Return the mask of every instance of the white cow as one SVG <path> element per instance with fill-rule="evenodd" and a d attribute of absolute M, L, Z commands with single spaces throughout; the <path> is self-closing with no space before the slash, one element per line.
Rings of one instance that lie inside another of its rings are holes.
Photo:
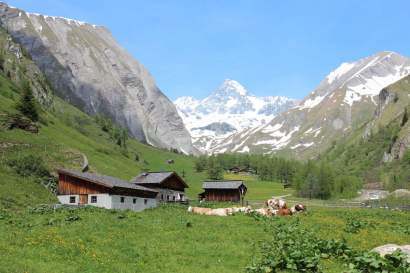
<path fill-rule="evenodd" d="M 231 208 L 233 213 L 241 213 L 239 212 L 249 213 L 251 211 L 251 207 L 249 206 L 247 207 L 235 207 Z"/>
<path fill-rule="evenodd" d="M 232 211 L 228 208 L 217 208 L 215 209 L 211 209 L 211 211 L 206 215 L 221 216 L 227 216 L 232 214 Z"/>

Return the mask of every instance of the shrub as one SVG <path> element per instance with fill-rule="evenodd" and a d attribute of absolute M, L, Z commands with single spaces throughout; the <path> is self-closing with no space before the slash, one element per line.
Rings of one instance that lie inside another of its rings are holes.
<path fill-rule="evenodd" d="M 41 156 L 35 155 L 27 155 L 20 157 L 7 160 L 7 165 L 14 169 L 17 174 L 24 177 L 33 177 L 36 181 L 40 183 L 52 192 L 56 193 L 57 185 L 57 179 L 51 175 L 48 169 L 45 165 L 43 160 Z"/>
<path fill-rule="evenodd" d="M 68 216 L 65 220 L 65 221 L 70 222 L 78 221 L 81 220 L 80 216 L 76 215 L 70 215 L 72 216 Z"/>
<path fill-rule="evenodd" d="M 276 272 L 280 270 L 290 269 L 299 272 L 315 272 L 319 271 L 320 253 L 316 238 L 314 238 L 313 234 L 300 227 L 297 222 L 292 224 L 286 224 L 280 223 L 279 225 L 275 226 L 273 232 L 274 236 L 273 240 L 263 243 L 261 247 L 262 258 L 258 261 L 247 268 L 247 272 L 252 273 Z"/>
<path fill-rule="evenodd" d="M 372 227 L 374 226 L 370 223 L 366 221 L 353 218 L 348 218 L 344 231 L 348 233 L 357 233 L 362 229 L 368 227 Z"/>
<path fill-rule="evenodd" d="M 24 156 L 8 160 L 7 164 L 12 168 L 20 175 L 24 177 L 32 176 L 43 177 L 47 177 L 51 176 L 43 161 L 42 157 L 37 155 L 26 155 Z"/>
<path fill-rule="evenodd" d="M 343 198 L 351 198 L 357 196 L 357 192 L 361 189 L 362 185 L 362 183 L 360 179 L 354 176 L 340 175 L 335 180 L 334 187 L 332 192 L 334 196 L 337 196 Z"/>
<path fill-rule="evenodd" d="M 19 113 L 17 114 L 13 114 L 7 115 L 7 117 L 4 123 L 5 128 L 9 130 L 17 129 L 21 129 L 32 133 L 38 133 L 38 126 L 34 123 L 28 118 Z"/>
<path fill-rule="evenodd" d="M 108 133 L 110 137 L 111 140 L 116 144 L 125 149 L 126 147 L 126 143 L 129 137 L 127 129 L 117 125 L 109 118 L 102 115 L 97 115 L 95 118 L 96 123 L 100 126 L 101 130 Z"/>

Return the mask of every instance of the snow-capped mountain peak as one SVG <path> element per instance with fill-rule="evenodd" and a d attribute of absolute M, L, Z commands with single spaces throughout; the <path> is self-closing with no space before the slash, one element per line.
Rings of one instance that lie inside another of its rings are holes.
<path fill-rule="evenodd" d="M 181 97 L 175 100 L 174 103 L 188 130 L 190 131 L 194 145 L 200 150 L 204 151 L 210 151 L 212 147 L 218 144 L 231 134 L 252 127 L 259 126 L 268 122 L 279 113 L 295 106 L 296 100 L 280 96 L 258 97 L 250 94 L 245 87 L 236 80 L 226 79 L 218 88 L 207 97 L 201 100 L 198 100 L 192 97 Z"/>
<path fill-rule="evenodd" d="M 336 91 L 340 89 L 346 89 L 344 103 L 350 105 L 367 97 L 374 97 L 379 93 L 381 89 L 397 81 L 410 73 L 410 60 L 394 52 L 388 51 L 383 51 L 368 57 L 360 59 L 354 62 L 343 63 L 328 75 L 310 95 L 306 97 L 304 101 L 299 105 L 300 109 L 310 109 L 320 104 L 327 97 L 331 95 Z"/>
<path fill-rule="evenodd" d="M 245 96 L 249 93 L 248 92 L 244 86 L 243 86 L 237 81 L 229 79 L 225 79 L 218 89 L 217 88 L 214 92 L 214 94 L 234 95 Z"/>

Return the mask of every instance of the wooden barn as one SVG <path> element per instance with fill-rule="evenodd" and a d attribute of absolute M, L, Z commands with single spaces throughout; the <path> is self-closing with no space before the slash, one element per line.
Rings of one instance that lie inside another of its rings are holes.
<path fill-rule="evenodd" d="M 128 209 L 140 211 L 146 208 L 157 207 L 157 199 L 158 191 L 152 189 L 127 182 L 114 177 L 98 175 L 96 174 L 79 172 L 71 170 L 60 169 L 57 170 L 59 177 L 57 194 L 60 203 L 70 205 L 91 205 L 111 209 Z"/>
<path fill-rule="evenodd" d="M 188 186 L 184 180 L 175 172 L 144 172 L 139 175 L 131 180 L 133 184 L 150 188 L 155 190 L 159 192 L 157 200 L 161 202 L 186 202 L 187 200 L 185 190 Z"/>
<path fill-rule="evenodd" d="M 247 191 L 247 188 L 244 183 L 240 180 L 236 180 L 232 181 L 205 181 L 202 187 L 205 191 L 198 195 L 201 200 L 210 201 L 222 201 L 237 202 L 242 201 Z"/>

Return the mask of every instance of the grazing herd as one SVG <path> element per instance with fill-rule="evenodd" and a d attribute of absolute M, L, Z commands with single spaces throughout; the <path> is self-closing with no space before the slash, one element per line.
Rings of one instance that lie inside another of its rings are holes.
<path fill-rule="evenodd" d="M 204 215 L 223 216 L 228 216 L 232 215 L 236 213 L 243 213 L 247 214 L 254 213 L 264 216 L 268 217 L 277 216 L 286 216 L 295 214 L 306 210 L 306 206 L 302 204 L 297 204 L 289 208 L 284 200 L 275 198 L 274 197 L 265 202 L 266 207 L 263 208 L 253 209 L 250 206 L 246 207 L 217 208 L 192 207 L 190 206 L 187 211 L 196 214 Z"/>

